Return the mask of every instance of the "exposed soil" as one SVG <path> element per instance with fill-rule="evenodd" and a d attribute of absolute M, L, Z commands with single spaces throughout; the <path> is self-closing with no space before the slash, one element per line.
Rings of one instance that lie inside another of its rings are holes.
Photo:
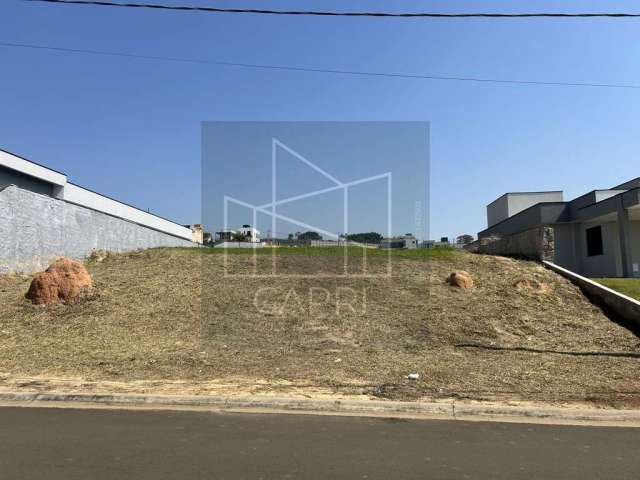
<path fill-rule="evenodd" d="M 178 388 L 197 393 L 219 391 L 219 385 L 237 385 L 248 391 L 302 391 L 401 399 L 435 398 L 508 399 L 555 402 L 579 401 L 612 406 L 637 405 L 640 394 L 640 338 L 609 319 L 572 284 L 536 263 L 460 252 L 437 255 L 392 255 L 390 276 L 387 256 L 372 252 L 366 257 L 350 252 L 346 268 L 342 253 L 323 251 L 313 255 L 280 251 L 275 259 L 278 275 L 272 276 L 273 258 L 268 254 L 234 254 L 226 256 L 204 250 L 160 249 L 124 254 L 112 254 L 85 263 L 94 280 L 95 295 L 76 305 L 35 306 L 23 297 L 33 276 L 0 275 L 0 387 L 38 388 L 32 384 L 17 385 L 23 377 L 70 379 L 78 386 L 107 381 L 147 391 Z M 453 287 L 444 282 L 452 271 L 469 271 L 475 286 L 465 289 Z M 419 373 L 419 380 L 406 380 L 408 373 Z"/>

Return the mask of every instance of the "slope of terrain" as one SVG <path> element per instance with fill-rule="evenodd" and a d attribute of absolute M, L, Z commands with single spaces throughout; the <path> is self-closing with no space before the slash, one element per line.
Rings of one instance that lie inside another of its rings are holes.
<path fill-rule="evenodd" d="M 640 338 L 609 319 L 572 284 L 536 263 L 453 251 L 382 254 L 371 250 L 366 256 L 351 250 L 346 261 L 341 250 L 279 250 L 275 258 L 266 250 L 255 256 L 245 251 L 228 255 L 212 250 L 158 249 L 124 254 L 112 254 L 86 262 L 96 286 L 96 294 L 77 306 L 34 307 L 24 297 L 32 276 L 0 275 L 0 381 L 7 385 L 23 377 L 76 379 L 78 387 L 96 381 L 122 382 L 136 391 L 172 390 L 177 385 L 192 392 L 207 393 L 215 385 L 239 386 L 250 393 L 281 393 L 294 388 L 399 399 L 451 397 L 482 399 L 519 399 L 553 401 L 590 401 L 609 404 L 634 404 L 640 391 Z M 475 281 L 475 287 L 461 290 L 444 283 L 453 270 L 466 270 Z M 419 373 L 418 381 L 405 379 L 408 373 Z"/>

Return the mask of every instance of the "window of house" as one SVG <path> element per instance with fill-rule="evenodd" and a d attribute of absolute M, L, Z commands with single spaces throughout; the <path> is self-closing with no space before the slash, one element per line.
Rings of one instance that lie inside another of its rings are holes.
<path fill-rule="evenodd" d="M 595 256 L 603 254 L 603 249 L 602 230 L 601 226 L 597 226 L 590 228 L 586 229 L 587 251 L 587 256 Z"/>

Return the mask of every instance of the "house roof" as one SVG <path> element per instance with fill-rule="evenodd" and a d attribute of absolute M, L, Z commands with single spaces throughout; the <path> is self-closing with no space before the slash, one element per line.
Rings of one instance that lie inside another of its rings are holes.
<path fill-rule="evenodd" d="M 558 190 L 555 190 L 551 191 L 540 191 L 518 192 L 507 192 L 501 195 L 497 198 L 488 204 L 486 205 L 489 206 L 503 198 L 503 197 L 515 195 L 528 195 L 543 194 L 558 193 L 563 194 L 562 190 L 556 191 Z"/>
<path fill-rule="evenodd" d="M 51 184 L 61 188 L 60 194 L 56 198 L 129 221 L 172 235 L 191 240 L 192 236 L 191 230 L 178 223 L 102 194 L 68 181 L 67 175 L 63 173 L 37 163 L 3 149 L 0 149 L 0 167 L 4 167 L 9 169 Z"/>

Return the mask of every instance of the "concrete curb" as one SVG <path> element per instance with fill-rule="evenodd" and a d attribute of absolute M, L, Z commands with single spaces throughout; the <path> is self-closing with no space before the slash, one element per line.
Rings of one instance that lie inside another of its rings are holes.
<path fill-rule="evenodd" d="M 548 261 L 541 262 L 548 268 L 563 276 L 578 286 L 589 296 L 595 301 L 605 305 L 608 309 L 623 319 L 633 322 L 640 327 L 640 302 L 630 297 L 573 272 Z"/>
<path fill-rule="evenodd" d="M 537 407 L 461 403 L 457 401 L 435 402 L 408 402 L 365 400 L 340 400 L 251 397 L 184 396 L 170 395 L 54 393 L 20 392 L 0 392 L 0 403 L 5 405 L 34 406 L 60 406 L 89 408 L 94 407 L 108 407 L 163 409 L 202 409 L 232 412 L 295 413 L 364 416 L 444 419 L 449 420 L 480 420 L 506 421 L 531 423 L 591 424 L 631 426 L 640 426 L 640 410 L 587 409 L 583 408 Z"/>
<path fill-rule="evenodd" d="M 640 426 L 640 410 L 587 409 L 583 408 L 541 407 L 529 407 L 511 406 L 462 404 L 458 403 L 454 405 L 456 419 L 468 419 L 468 417 L 491 417 L 495 418 L 508 417 L 526 419 L 548 420 L 553 422 L 574 423 L 580 423 L 585 422 L 590 424 L 605 423 L 634 423 Z"/>
<path fill-rule="evenodd" d="M 19 402 L 42 403 L 56 402 L 94 404 L 100 404 L 116 406 L 198 407 L 210 408 L 224 410 L 263 409 L 289 411 L 328 413 L 370 414 L 383 413 L 434 415 L 453 417 L 453 406 L 451 402 L 433 403 L 346 400 L 329 400 L 321 399 L 266 397 L 235 397 L 119 394 L 50 393 L 28 392 L 0 392 L 0 402 Z"/>

